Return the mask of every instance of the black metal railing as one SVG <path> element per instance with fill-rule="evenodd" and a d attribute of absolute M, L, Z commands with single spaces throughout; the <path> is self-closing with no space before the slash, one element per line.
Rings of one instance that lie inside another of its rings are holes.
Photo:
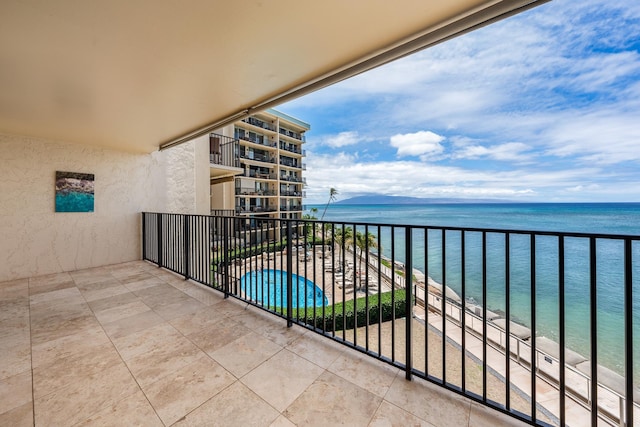
<path fill-rule="evenodd" d="M 238 154 L 239 152 L 239 141 L 236 139 L 222 135 L 215 134 L 211 133 L 209 137 L 209 143 L 210 163 L 213 164 L 234 167 L 240 167 L 240 163 Z"/>
<path fill-rule="evenodd" d="M 289 326 L 295 323 L 403 370 L 407 379 L 416 376 L 533 425 L 632 425 L 640 410 L 640 333 L 640 236 L 311 221 L 264 218 L 258 222 L 253 218 L 143 213 L 143 258 L 243 301 L 284 318 Z"/>
<path fill-rule="evenodd" d="M 244 122 L 263 129 L 267 129 L 273 131 L 275 131 L 275 126 L 271 124 L 256 118 L 252 117 L 248 117 L 248 118 L 242 120 L 242 122 Z"/>

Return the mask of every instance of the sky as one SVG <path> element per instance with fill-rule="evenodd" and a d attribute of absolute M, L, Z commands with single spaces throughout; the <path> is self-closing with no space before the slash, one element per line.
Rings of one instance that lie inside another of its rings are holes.
<path fill-rule="evenodd" d="M 279 106 L 280 110 L 312 125 L 306 136 L 306 204 L 326 203 L 331 187 L 338 189 L 338 200 L 373 193 L 396 196 L 497 199 L 518 202 L 640 202 L 640 0 L 556 0 Z"/>

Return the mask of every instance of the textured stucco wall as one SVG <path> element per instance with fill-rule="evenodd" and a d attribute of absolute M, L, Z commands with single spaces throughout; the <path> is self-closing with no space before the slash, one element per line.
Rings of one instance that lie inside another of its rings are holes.
<path fill-rule="evenodd" d="M 0 134 L 0 281 L 111 264 L 141 258 L 140 242 L 141 226 L 140 211 L 167 211 L 174 207 L 178 212 L 187 205 L 193 205 L 193 186 L 190 190 L 180 183 L 175 185 L 180 189 L 173 189 L 174 181 L 167 165 L 166 151 L 149 154 L 133 154 L 18 136 Z M 95 177 L 95 206 L 93 213 L 55 213 L 55 173 L 59 171 L 94 173 Z M 179 176 L 188 175 L 189 163 L 173 167 L 180 172 Z M 170 199 L 179 193 L 180 197 L 175 200 Z"/>

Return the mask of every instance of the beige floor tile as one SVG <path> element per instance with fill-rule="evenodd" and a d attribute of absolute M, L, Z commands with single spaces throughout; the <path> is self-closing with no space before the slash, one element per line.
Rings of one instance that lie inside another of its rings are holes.
<path fill-rule="evenodd" d="M 94 427 L 98 426 L 105 427 L 137 426 L 144 427 L 163 427 L 163 424 L 146 398 L 141 391 L 136 391 L 134 394 L 123 399 L 104 408 L 77 425 L 78 427 L 83 426 L 89 426 Z"/>
<path fill-rule="evenodd" d="M 241 381 L 248 387 L 279 411 L 283 411 L 323 373 L 324 369 L 285 349 L 284 349 L 243 377 Z"/>
<path fill-rule="evenodd" d="M 386 401 L 383 401 L 374 416 L 368 427 L 407 426 L 416 426 L 433 427 L 433 425 L 398 407 Z"/>
<path fill-rule="evenodd" d="M 440 388 L 418 378 L 408 382 L 400 372 L 385 397 L 386 400 L 424 420 L 436 426 L 468 425 L 470 408 L 470 401 L 460 397 L 454 393 Z"/>
<path fill-rule="evenodd" d="M 85 302 L 79 289 L 75 287 L 69 287 L 48 292 L 41 293 L 30 296 L 30 302 L 31 308 L 42 308 L 54 306 L 61 304 L 65 304 L 81 303 Z"/>
<path fill-rule="evenodd" d="M 116 340 L 158 325 L 163 323 L 164 321 L 161 317 L 151 310 L 148 310 L 137 314 L 101 325 L 112 340 Z"/>
<path fill-rule="evenodd" d="M 37 345 L 62 338 L 68 336 L 72 336 L 84 332 L 88 332 L 93 330 L 102 332 L 102 328 L 94 316 L 90 315 L 86 315 L 75 318 L 63 320 L 44 325 L 34 326 L 32 323 L 31 336 L 32 345 Z"/>
<path fill-rule="evenodd" d="M 142 299 L 151 306 L 154 307 L 162 304 L 166 304 L 174 302 L 181 298 L 187 297 L 184 293 L 165 283 L 159 282 L 157 285 L 148 287 L 135 291 L 134 292 L 135 295 Z"/>
<path fill-rule="evenodd" d="M 57 273 L 46 275 L 33 277 L 28 279 L 29 287 L 46 286 L 52 284 L 68 282 L 72 282 L 72 278 L 69 273 L 63 272 L 65 273 Z"/>
<path fill-rule="evenodd" d="M 132 292 L 137 292 L 154 286 L 165 285 L 162 281 L 156 277 L 147 273 L 143 273 L 142 272 L 143 276 L 137 277 L 133 280 L 127 280 L 123 282 L 124 286 L 128 288 Z"/>
<path fill-rule="evenodd" d="M 108 276 L 110 278 L 94 282 L 77 284 L 76 287 L 84 294 L 91 291 L 95 291 L 103 289 L 107 289 L 116 286 L 122 286 L 121 282 L 116 278 L 112 276 Z"/>
<path fill-rule="evenodd" d="M 89 269 L 74 271 L 69 273 L 74 281 L 77 285 L 82 285 L 94 283 L 112 279 L 113 277 L 107 268 L 103 267 L 98 267 Z"/>
<path fill-rule="evenodd" d="M 141 354 L 147 353 L 176 345 L 180 342 L 187 340 L 178 331 L 166 322 L 161 322 L 152 327 L 118 338 L 114 338 L 113 341 L 119 353 L 125 361 L 129 360 Z"/>
<path fill-rule="evenodd" d="M 236 381 L 235 377 L 206 355 L 202 354 L 196 358 L 194 362 L 143 388 L 146 395 L 165 425 L 171 425 L 224 389 Z"/>
<path fill-rule="evenodd" d="M 214 329 L 221 322 L 229 321 L 228 317 L 221 314 L 212 307 L 202 307 L 196 311 L 170 320 L 169 323 L 182 333 L 188 335 L 202 331 Z M 238 325 L 235 321 L 233 325 Z"/>
<path fill-rule="evenodd" d="M 140 300 L 135 294 L 131 292 L 127 292 L 96 300 L 91 301 L 88 303 L 91 308 L 94 312 L 98 312 L 133 302 L 140 301 Z"/>
<path fill-rule="evenodd" d="M 85 420 L 102 409 L 110 406 L 133 394 L 139 389 L 133 378 L 123 363 L 116 366 L 86 377 L 48 395 L 35 399 L 35 420 L 37 425 L 72 425 Z"/>
<path fill-rule="evenodd" d="M 202 303 L 207 306 L 210 306 L 219 302 L 224 299 L 224 295 L 220 292 L 213 289 L 208 288 L 203 285 L 193 284 L 192 286 L 188 286 L 183 290 L 186 294 Z"/>
<path fill-rule="evenodd" d="M 0 301 L 3 301 L 9 299 L 28 297 L 29 295 L 29 279 L 18 279 L 10 281 L 0 282 Z"/>
<path fill-rule="evenodd" d="M 58 282 L 46 283 L 35 285 L 30 285 L 28 289 L 29 291 L 29 295 L 33 296 L 54 291 L 67 289 L 68 288 L 75 288 L 75 284 L 72 279 L 67 279 L 69 280 Z"/>
<path fill-rule="evenodd" d="M 194 313 L 206 306 L 195 299 L 187 296 L 186 299 L 180 299 L 172 303 L 153 307 L 153 310 L 166 320 L 174 319 L 186 315 Z"/>
<path fill-rule="evenodd" d="M 210 328 L 203 329 L 187 336 L 187 338 L 204 351 L 209 354 L 212 354 L 217 350 L 238 339 L 250 333 L 250 330 L 228 318 L 225 318 Z"/>
<path fill-rule="evenodd" d="M 104 288 L 87 290 L 82 292 L 83 295 L 87 302 L 103 299 L 122 294 L 129 293 L 130 291 L 128 288 L 122 285 L 118 282 L 114 280 L 110 286 L 105 286 Z"/>
<path fill-rule="evenodd" d="M 26 371 L 21 373 L 4 379 L 0 381 L 0 413 L 4 413 L 23 405 L 32 401 L 31 384 L 31 370 Z"/>
<path fill-rule="evenodd" d="M 157 347 L 148 352 L 140 354 L 128 360 L 127 365 L 139 384 L 144 387 L 157 381 L 194 362 L 200 355 L 204 355 L 204 353 L 183 336 L 181 340 L 176 340 L 163 346 Z"/>
<path fill-rule="evenodd" d="M 95 316 L 101 324 L 109 323 L 152 310 L 140 300 L 141 301 L 135 301 L 99 311 L 95 312 Z"/>
<path fill-rule="evenodd" d="M 27 333 L 11 335 L 11 338 L 5 338 L 0 345 L 0 380 L 10 377 L 31 369 L 32 362 L 31 345 L 28 330 Z"/>
<path fill-rule="evenodd" d="M 529 425 L 514 418 L 484 406 L 477 403 L 471 403 L 469 425 L 472 426 L 483 427 L 506 426 L 512 426 L 516 427 L 521 426 L 523 427 Z"/>
<path fill-rule="evenodd" d="M 359 354 L 355 351 L 344 351 L 327 370 L 383 398 L 397 375 L 398 369 L 376 360 L 370 357 Z"/>
<path fill-rule="evenodd" d="M 269 426 L 272 427 L 295 427 L 296 425 L 283 415 L 281 415 Z"/>
<path fill-rule="evenodd" d="M 238 378 L 243 376 L 268 359 L 282 349 L 282 347 L 252 332 L 237 339 L 223 347 L 211 353 L 210 356 Z"/>
<path fill-rule="evenodd" d="M 62 337 L 33 346 L 31 356 L 34 369 L 38 367 L 59 359 L 67 357 L 73 354 L 91 351 L 95 346 L 111 342 L 102 329 L 92 328 L 84 331 L 78 331 L 75 334 Z"/>
<path fill-rule="evenodd" d="M 47 328 L 55 324 L 85 316 L 94 316 L 88 305 L 84 302 L 79 303 L 67 304 L 50 307 L 35 307 L 30 310 L 30 320 L 32 329 L 37 329 L 41 327 Z"/>
<path fill-rule="evenodd" d="M 173 426 L 205 426 L 209 425 L 232 426 L 269 426 L 280 414 L 263 400 L 240 382 L 236 382 L 193 411 Z"/>
<path fill-rule="evenodd" d="M 122 363 L 122 360 L 112 344 L 110 343 L 104 343 L 93 347 L 87 348 L 62 358 L 55 359 L 33 370 L 33 391 L 35 398 L 40 397 L 53 392 L 71 383 L 81 380 L 85 377 L 98 374 L 100 372 Z"/>
<path fill-rule="evenodd" d="M 296 425 L 315 426 L 322 426 L 343 424 L 348 425 L 368 425 L 381 402 L 381 398 L 329 372 L 326 371 L 282 413 Z"/>
<path fill-rule="evenodd" d="M 0 348 L 4 345 L 3 341 L 9 337 L 17 335 L 30 335 L 30 321 L 28 308 L 26 309 L 13 305 L 9 307 L 0 307 L 0 310 L 5 310 L 0 317 Z"/>
<path fill-rule="evenodd" d="M 29 402 L 20 406 L 9 411 L 4 413 L 0 413 L 0 426 L 23 427 L 31 427 L 34 425 L 33 420 L 33 403 Z"/>
<path fill-rule="evenodd" d="M 328 368 L 346 349 L 346 347 L 331 340 L 314 333 L 308 333 L 297 339 L 285 348 L 312 362 L 323 368 Z"/>

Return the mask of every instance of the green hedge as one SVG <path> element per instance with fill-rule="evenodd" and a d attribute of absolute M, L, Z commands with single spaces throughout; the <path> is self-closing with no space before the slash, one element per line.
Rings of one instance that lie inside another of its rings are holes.
<path fill-rule="evenodd" d="M 323 307 L 326 316 L 322 317 L 322 307 L 317 307 L 299 308 L 292 315 L 300 321 L 326 331 L 353 329 L 357 326 L 359 327 L 367 325 L 367 316 L 366 297 L 361 297 L 356 299 Z M 406 307 L 405 302 L 406 294 L 405 290 L 395 290 L 394 295 L 394 300 L 392 304 L 392 295 L 390 291 L 379 295 L 375 294 L 368 297 L 369 324 L 374 324 L 391 320 L 395 318 L 402 318 L 406 316 Z"/>

